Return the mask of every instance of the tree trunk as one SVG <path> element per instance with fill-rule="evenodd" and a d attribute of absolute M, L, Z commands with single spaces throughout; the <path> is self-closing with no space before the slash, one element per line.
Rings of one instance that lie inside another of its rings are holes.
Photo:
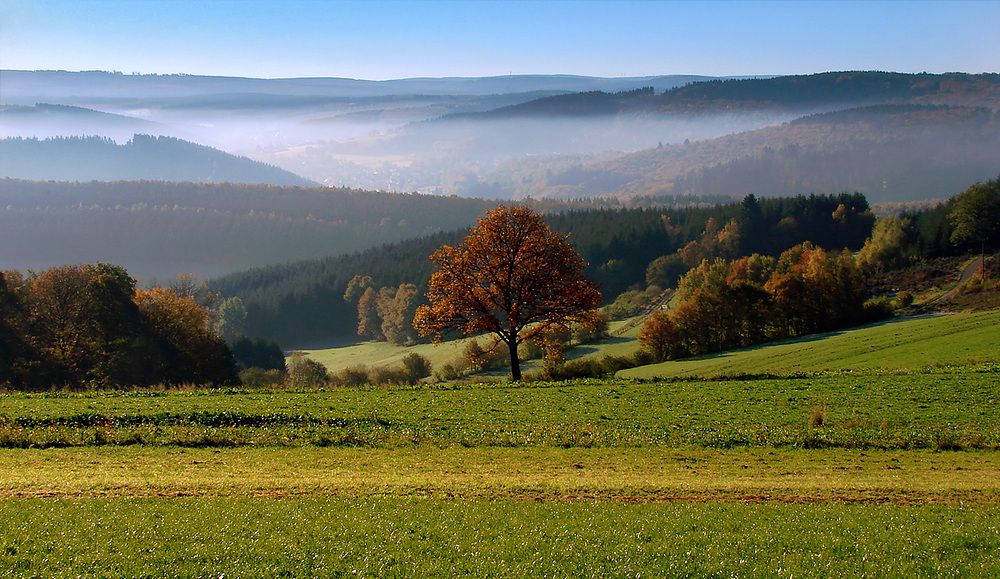
<path fill-rule="evenodd" d="M 517 342 L 516 338 L 511 340 L 507 343 L 510 354 L 511 366 L 511 380 L 518 383 L 521 379 L 521 372 L 517 348 Z"/>

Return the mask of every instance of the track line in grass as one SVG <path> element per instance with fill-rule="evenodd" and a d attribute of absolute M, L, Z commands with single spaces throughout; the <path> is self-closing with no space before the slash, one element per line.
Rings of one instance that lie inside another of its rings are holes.
<path fill-rule="evenodd" d="M 503 499 L 573 501 L 666 501 L 899 503 L 962 502 L 1000 504 L 1000 453 L 993 451 L 934 452 L 926 451 L 875 451 L 778 449 L 504 449 L 419 447 L 406 449 L 256 448 L 222 449 L 104 448 L 10 449 L 0 453 L 0 497 L 39 497 L 332 496 L 339 497 L 394 496 L 482 500 Z"/>

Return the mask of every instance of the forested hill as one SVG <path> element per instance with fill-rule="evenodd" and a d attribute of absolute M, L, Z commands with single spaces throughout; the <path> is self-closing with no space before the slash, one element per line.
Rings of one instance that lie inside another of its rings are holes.
<path fill-rule="evenodd" d="M 739 105 L 745 107 L 775 106 L 796 107 L 810 107 L 818 105 L 837 105 L 842 108 L 876 104 L 946 104 L 997 108 L 1000 104 L 1000 74 L 969 74 L 961 73 L 931 74 L 925 73 L 913 74 L 871 71 L 852 71 L 734 80 L 715 80 L 689 84 L 663 93 L 658 104 L 668 110 L 682 111 L 696 109 L 728 107 Z"/>
<path fill-rule="evenodd" d="M 613 93 L 599 91 L 591 91 L 544 97 L 527 102 L 503 107 L 489 111 L 476 113 L 457 113 L 443 117 L 447 120 L 476 119 L 506 119 L 520 117 L 545 117 L 549 118 L 608 115 L 612 115 L 628 110 L 639 109 L 650 106 L 656 99 L 652 86 L 628 91 Z"/>
<path fill-rule="evenodd" d="M 169 279 L 181 272 L 193 272 L 204 278 L 249 268 L 344 253 L 469 225 L 496 202 L 491 201 L 317 187 L 306 188 L 240 184 L 174 183 L 147 181 L 90 182 L 73 183 L 8 180 L 0 180 L 0 269 L 39 270 L 64 264 L 103 262 L 122 265 L 133 275 L 146 280 Z"/>
<path fill-rule="evenodd" d="M 577 210 L 545 215 L 551 229 L 566 235 L 589 264 L 585 274 L 597 283 L 607 303 L 632 286 L 645 286 L 649 265 L 658 258 L 677 255 L 683 251 L 670 275 L 678 276 L 682 268 L 696 265 L 704 257 L 737 253 L 748 250 L 776 254 L 808 239 L 824 247 L 859 249 L 870 233 L 874 218 L 863 195 L 839 195 L 762 200 L 748 209 L 745 204 L 734 203 L 709 207 L 690 206 L 667 209 Z M 395 288 L 403 284 L 416 284 L 417 295 L 422 296 L 434 267 L 428 256 L 445 243 L 454 245 L 461 241 L 467 230 L 458 230 L 350 254 L 236 273 L 209 282 L 210 288 L 226 297 L 239 296 L 248 307 L 248 333 L 277 339 L 285 348 L 357 341 L 357 304 L 343 300 L 347 285 L 355 275 L 370 276 L 376 286 Z"/>
<path fill-rule="evenodd" d="M 38 139 L 10 138 L 0 140 L 0 177 L 31 180 L 86 181 L 147 180 L 198 182 L 225 182 L 307 186 L 316 184 L 285 170 L 243 157 L 239 157 L 208 147 L 165 136 L 157 137 L 137 134 L 123 146 L 105 137 L 67 137 Z"/>
<path fill-rule="evenodd" d="M 9 105 L 0 105 L 0 138 L 25 137 L 43 138 L 65 136 L 98 135 L 111 138 L 120 143 L 131 139 L 134 134 L 148 134 L 177 136 L 168 125 L 136 117 L 100 111 L 84 107 L 42 103 L 31 106 Z M 4 99 L 8 96 L 5 89 Z"/>
<path fill-rule="evenodd" d="M 913 74 L 882 72 L 827 72 L 807 75 L 735 79 L 716 79 L 690 83 L 656 94 L 651 87 L 615 93 L 596 91 L 550 96 L 520 104 L 480 113 L 449 115 L 446 119 L 531 117 L 547 115 L 552 117 L 663 113 L 684 114 L 729 114 L 777 109 L 800 113 L 821 112 L 881 104 L 942 104 L 994 108 L 1000 108 L 1000 74 Z"/>
<path fill-rule="evenodd" d="M 558 165 L 546 158 L 522 159 L 500 164 L 483 181 L 493 189 L 514 196 L 576 198 L 591 195 L 679 195 L 784 196 L 808 193 L 864 192 L 872 203 L 903 201 L 947 197 L 965 188 L 968 183 L 993 178 L 1000 167 L 1000 114 L 984 107 L 936 105 L 878 105 L 809 116 L 784 124 L 703 141 L 657 147 L 610 159 L 564 158 Z"/>

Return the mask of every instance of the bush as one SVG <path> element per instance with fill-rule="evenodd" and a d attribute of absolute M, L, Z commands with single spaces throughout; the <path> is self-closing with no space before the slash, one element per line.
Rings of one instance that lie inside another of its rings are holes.
<path fill-rule="evenodd" d="M 457 380 L 461 375 L 458 369 L 451 363 L 446 363 L 441 367 L 439 371 L 435 373 L 435 378 L 439 381 L 450 381 Z"/>
<path fill-rule="evenodd" d="M 584 358 L 570 361 L 544 369 L 537 375 L 532 376 L 529 380 L 549 380 L 556 381 L 589 378 L 606 378 L 611 377 L 619 370 L 638 366 L 636 357 L 606 356 L 599 360 L 592 358 Z"/>
<path fill-rule="evenodd" d="M 241 371 L 239 375 L 243 386 L 247 388 L 271 388 L 281 386 L 284 382 L 287 376 L 283 370 L 270 369 L 266 369 L 258 367 L 252 367 Z"/>
<path fill-rule="evenodd" d="M 288 358 L 288 373 L 291 386 L 295 388 L 315 388 L 325 385 L 328 381 L 328 373 L 326 367 L 322 364 L 314 360 L 308 358 L 300 352 L 295 352 Z"/>
<path fill-rule="evenodd" d="M 585 344 L 600 340 L 608 337 L 608 316 L 606 312 L 599 312 L 599 318 L 596 326 L 592 328 L 588 328 L 582 325 L 575 325 L 572 330 L 572 339 L 578 344 Z"/>
<path fill-rule="evenodd" d="M 521 361 L 530 360 L 541 358 L 544 354 L 543 344 L 536 340 L 528 340 L 521 343 L 518 347 L 518 356 Z"/>
<path fill-rule="evenodd" d="M 901 310 L 910 307 L 914 301 L 914 296 L 909 291 L 900 291 L 892 302 L 892 307 L 896 310 Z"/>
<path fill-rule="evenodd" d="M 338 386 L 349 387 L 358 387 L 363 386 L 369 383 L 369 372 L 365 366 L 361 365 L 344 368 L 333 377 L 333 383 Z"/>
<path fill-rule="evenodd" d="M 893 316 L 894 312 L 893 303 L 887 297 L 879 296 L 865 302 L 863 308 L 863 317 L 865 322 L 876 322 Z"/>
<path fill-rule="evenodd" d="M 377 368 L 369 374 L 369 380 L 372 384 L 383 385 L 387 385 L 410 384 L 409 377 L 405 369 L 400 366 L 395 366 L 391 367 L 383 367 Z"/>
<path fill-rule="evenodd" d="M 506 345 L 495 340 L 488 349 L 484 349 L 477 339 L 473 339 L 466 344 L 461 361 L 464 365 L 464 368 L 468 368 L 470 373 L 476 373 L 485 370 L 490 370 L 503 368 L 510 365 L 510 356 Z"/>
<path fill-rule="evenodd" d="M 424 378 L 432 375 L 432 366 L 429 360 L 425 357 L 416 353 L 411 353 L 403 358 L 402 363 L 405 370 L 407 383 L 411 384 L 415 384 Z"/>

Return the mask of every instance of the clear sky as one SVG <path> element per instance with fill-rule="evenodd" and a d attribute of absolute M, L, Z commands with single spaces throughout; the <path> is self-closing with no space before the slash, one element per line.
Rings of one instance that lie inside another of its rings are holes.
<path fill-rule="evenodd" d="M 997 72 L 1000 67 L 1000 1 L 825 1 L 459 0 L 355 1 L 319 0 L 0 0 L 0 69 L 116 70 L 126 73 L 175 73 L 259 77 L 329 76 L 378 80 L 394 78 L 556 73 L 614 77 L 671 74 L 735 75 L 812 73 L 833 70 L 882 70 L 904 72 Z"/>

